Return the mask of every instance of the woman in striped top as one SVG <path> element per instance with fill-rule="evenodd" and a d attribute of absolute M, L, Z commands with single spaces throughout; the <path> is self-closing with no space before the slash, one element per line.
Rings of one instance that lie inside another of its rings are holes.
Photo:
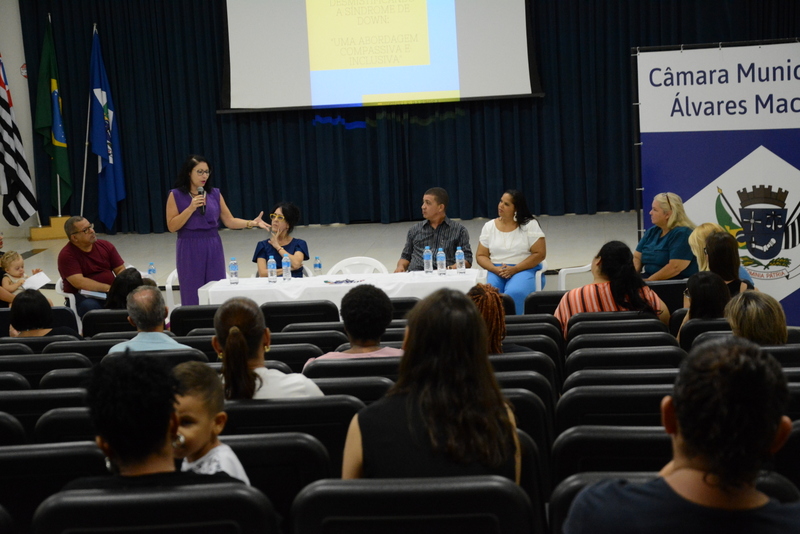
<path fill-rule="evenodd" d="M 571 290 L 563 297 L 555 313 L 556 317 L 560 322 L 566 338 L 568 321 L 572 315 L 583 312 L 620 311 L 640 311 L 653 313 L 668 326 L 670 314 L 668 309 L 661 299 L 646 285 L 634 267 L 633 256 L 628 246 L 619 241 L 611 241 L 604 245 L 592 262 L 593 283 Z"/>

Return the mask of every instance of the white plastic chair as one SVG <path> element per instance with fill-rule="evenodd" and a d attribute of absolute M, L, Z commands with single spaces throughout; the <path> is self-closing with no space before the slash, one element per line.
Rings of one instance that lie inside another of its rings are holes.
<path fill-rule="evenodd" d="M 340 273 L 345 274 L 364 274 L 376 272 L 383 274 L 388 274 L 388 271 L 384 265 L 376 259 L 369 257 L 351 257 L 343 260 L 335 264 L 326 274 L 331 275 Z"/>
<path fill-rule="evenodd" d="M 541 267 L 535 274 L 535 291 L 542 291 L 543 288 L 542 283 L 542 277 L 548 268 L 546 260 L 542 260 L 540 263 Z"/>
<path fill-rule="evenodd" d="M 63 279 L 59 277 L 56 282 L 55 286 L 55 290 L 57 294 L 61 295 L 66 298 L 68 303 L 68 307 L 72 310 L 75 316 L 77 323 L 79 332 L 83 331 L 82 330 L 82 322 L 77 309 L 76 298 L 74 294 L 68 293 L 64 291 L 63 283 Z"/>
<path fill-rule="evenodd" d="M 558 290 L 562 291 L 566 291 L 566 279 L 567 275 L 574 274 L 582 273 L 591 271 L 592 262 L 584 266 L 580 267 L 568 268 L 564 268 L 560 269 L 558 277 Z"/>
<path fill-rule="evenodd" d="M 175 299 L 173 290 L 173 286 L 175 283 L 179 283 L 177 269 L 174 269 L 167 278 L 165 285 L 166 299 L 166 303 L 168 308 L 169 314 L 167 320 L 168 322 L 173 310 L 177 307 L 175 304 Z"/>

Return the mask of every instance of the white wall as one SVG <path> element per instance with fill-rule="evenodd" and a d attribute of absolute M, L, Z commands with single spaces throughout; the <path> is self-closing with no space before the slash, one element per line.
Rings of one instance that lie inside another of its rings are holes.
<path fill-rule="evenodd" d="M 21 73 L 21 68 L 26 62 L 23 45 L 23 41 L 18 0 L 0 0 L 0 51 L 6 71 L 13 102 L 16 119 L 22 138 L 30 171 L 35 185 L 35 180 L 33 164 L 33 145 L 32 120 L 28 87 L 28 81 Z M 19 228 L 13 227 L 0 215 L 0 228 L 7 237 L 28 237 L 28 227 L 39 224 L 36 215 L 32 217 Z"/>

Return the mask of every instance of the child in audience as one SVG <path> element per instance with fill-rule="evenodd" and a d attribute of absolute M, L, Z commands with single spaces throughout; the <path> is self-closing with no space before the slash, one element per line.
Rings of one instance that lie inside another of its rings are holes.
<path fill-rule="evenodd" d="M 191 471 L 201 474 L 210 474 L 223 471 L 249 485 L 249 480 L 238 458 L 230 447 L 220 442 L 218 438 L 226 423 L 227 415 L 224 411 L 224 396 L 222 383 L 217 373 L 205 363 L 190 361 L 179 364 L 174 368 L 173 373 L 180 383 L 176 409 L 179 421 L 178 438 L 174 444 L 176 458 L 183 458 L 181 471 Z"/>
<path fill-rule="evenodd" d="M 8 291 L 16 296 L 23 291 L 23 285 L 26 280 L 24 268 L 24 261 L 21 255 L 15 251 L 7 251 L 0 259 L 0 264 L 5 272 L 2 278 L 2 288 Z"/>

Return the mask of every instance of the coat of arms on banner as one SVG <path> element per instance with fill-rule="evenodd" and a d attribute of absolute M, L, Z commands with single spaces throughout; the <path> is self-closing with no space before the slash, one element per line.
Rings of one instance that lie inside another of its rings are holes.
<path fill-rule="evenodd" d="M 687 213 L 695 223 L 716 222 L 735 237 L 739 244 L 742 263 L 757 284 L 763 281 L 770 285 L 763 288 L 779 300 L 796 290 L 796 283 L 790 279 L 800 275 L 800 179 L 800 171 L 762 146 L 751 153 L 686 202 Z"/>

